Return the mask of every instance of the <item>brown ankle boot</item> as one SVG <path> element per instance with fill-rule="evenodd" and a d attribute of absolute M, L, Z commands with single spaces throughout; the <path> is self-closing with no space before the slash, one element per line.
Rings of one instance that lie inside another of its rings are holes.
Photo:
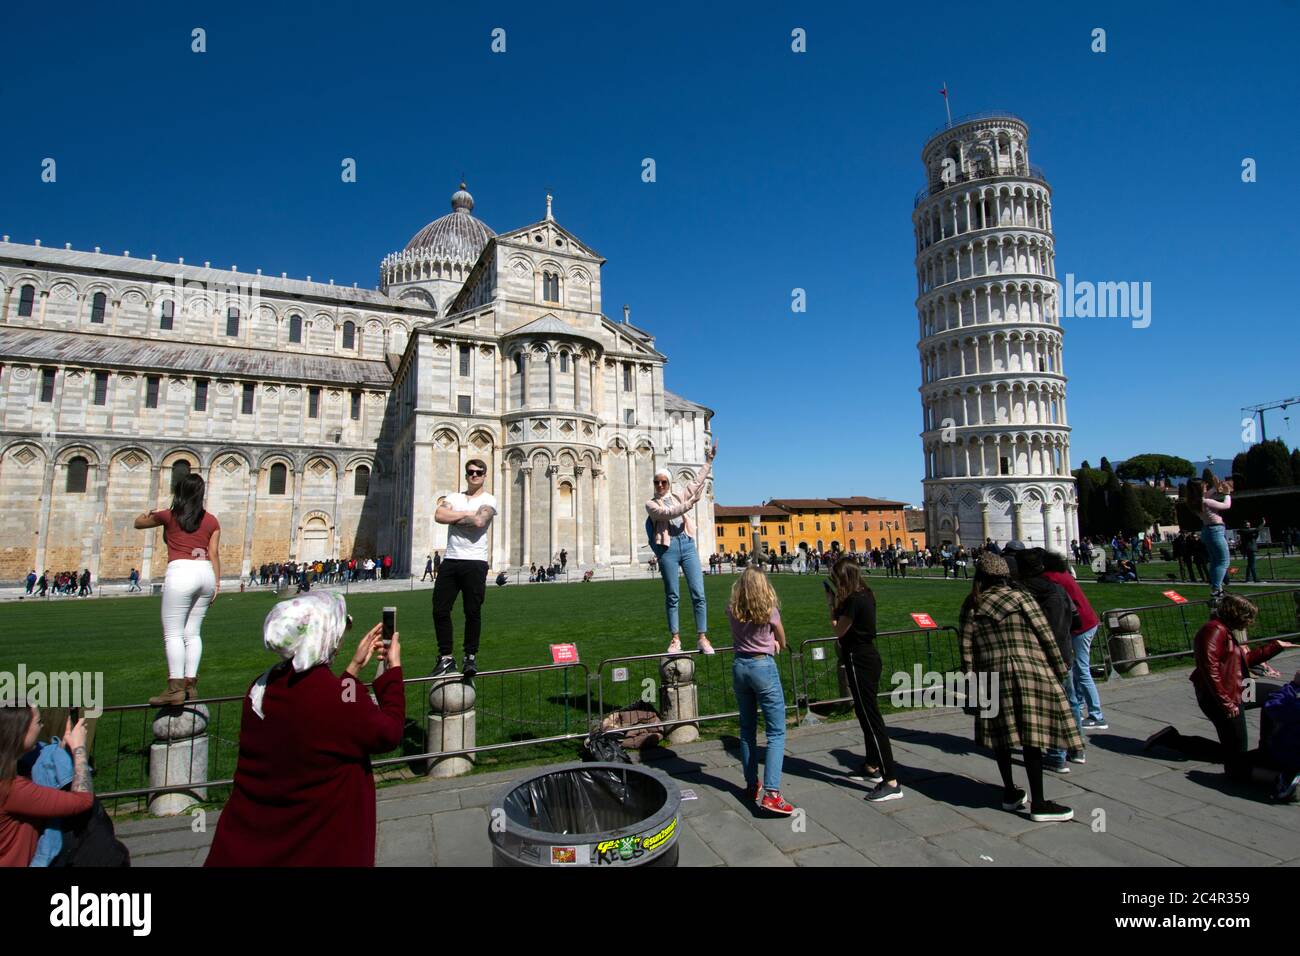
<path fill-rule="evenodd" d="M 184 678 L 185 699 L 189 701 L 197 700 L 197 692 L 196 687 L 198 679 L 197 676 L 191 678 Z"/>
<path fill-rule="evenodd" d="M 169 678 L 167 684 L 167 692 L 151 698 L 147 702 L 152 706 L 177 706 L 183 704 L 186 698 L 185 680 Z"/>

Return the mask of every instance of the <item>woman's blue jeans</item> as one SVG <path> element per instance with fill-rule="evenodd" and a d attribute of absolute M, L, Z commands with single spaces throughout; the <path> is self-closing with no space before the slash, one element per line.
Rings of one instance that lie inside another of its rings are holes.
<path fill-rule="evenodd" d="M 1206 546 L 1212 590 L 1217 591 L 1221 589 L 1229 564 L 1229 552 L 1227 547 L 1225 526 L 1221 524 L 1214 525 L 1206 524 L 1202 530 L 1201 539 Z"/>
<path fill-rule="evenodd" d="M 679 572 L 685 575 L 693 606 L 697 633 L 707 633 L 707 605 L 700 562 L 693 540 L 683 533 L 673 537 L 670 545 L 654 545 L 653 550 L 657 557 L 660 572 L 664 583 L 666 614 L 670 633 L 679 634 Z"/>
<path fill-rule="evenodd" d="M 778 667 L 772 655 L 736 653 L 733 660 L 733 686 L 739 712 L 741 757 L 746 785 L 751 787 L 758 779 L 757 717 L 759 708 L 763 713 L 766 742 L 764 761 L 763 786 L 768 791 L 780 791 L 786 729 L 785 724 L 785 701 Z"/>
<path fill-rule="evenodd" d="M 1076 710 L 1076 719 L 1083 713 L 1096 721 L 1104 721 L 1099 694 L 1090 669 L 1090 647 L 1100 625 L 1073 636 L 1074 662 L 1072 668 L 1071 678 L 1075 691 L 1075 698 L 1080 709 Z"/>

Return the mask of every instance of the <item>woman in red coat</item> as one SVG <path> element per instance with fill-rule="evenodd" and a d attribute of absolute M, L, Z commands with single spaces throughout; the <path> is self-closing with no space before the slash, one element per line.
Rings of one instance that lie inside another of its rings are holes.
<path fill-rule="evenodd" d="M 265 672 L 251 687 L 243 706 L 238 759 L 232 794 L 221 814 L 205 866 L 374 866 L 376 837 L 376 797 L 369 756 L 397 748 L 402 736 L 405 712 L 398 634 L 385 649 L 379 624 L 366 634 L 342 677 L 335 677 L 328 665 L 350 623 L 343 596 L 335 592 L 309 592 L 274 606 L 264 625 L 264 645 L 286 659 Z M 377 704 L 356 676 L 376 652 L 389 666 L 373 684 Z"/>
<path fill-rule="evenodd" d="M 1215 613 L 1197 633 L 1194 640 L 1195 668 L 1189 679 L 1194 685 L 1198 705 L 1214 726 L 1219 740 L 1215 742 L 1203 737 L 1182 735 L 1174 727 L 1166 727 L 1148 739 L 1145 747 L 1162 746 L 1177 750 L 1194 759 L 1223 764 L 1228 775 L 1237 780 L 1250 782 L 1255 768 L 1263 762 L 1259 752 L 1249 750 L 1243 694 L 1250 667 L 1269 659 L 1283 650 L 1298 646 L 1278 639 L 1254 646 L 1239 643 L 1233 632 L 1246 630 L 1256 620 L 1258 609 L 1240 596 L 1224 595 Z M 1268 771 L 1259 779 L 1272 782 L 1277 774 Z"/>

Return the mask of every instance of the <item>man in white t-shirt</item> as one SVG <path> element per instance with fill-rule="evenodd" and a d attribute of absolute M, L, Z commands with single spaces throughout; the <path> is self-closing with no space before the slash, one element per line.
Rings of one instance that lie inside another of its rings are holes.
<path fill-rule="evenodd" d="M 457 597 L 463 594 L 463 607 L 465 622 L 463 675 L 468 678 L 474 677 L 481 627 L 481 607 L 485 596 L 488 565 L 488 530 L 498 507 L 495 497 L 484 490 L 486 466 L 482 460 L 472 459 L 466 465 L 467 491 L 452 494 L 440 499 L 434 520 L 449 526 L 447 547 L 436 578 L 433 593 L 433 618 L 440 659 L 431 675 L 437 677 L 456 671 L 453 642 L 454 634 L 451 613 Z"/>

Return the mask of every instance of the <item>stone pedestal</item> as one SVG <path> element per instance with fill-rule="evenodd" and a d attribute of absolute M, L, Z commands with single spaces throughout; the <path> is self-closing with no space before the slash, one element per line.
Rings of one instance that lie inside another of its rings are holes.
<path fill-rule="evenodd" d="M 1126 676 L 1146 676 L 1149 672 L 1148 664 L 1144 661 L 1129 663 L 1118 663 L 1122 659 L 1129 659 L 1146 656 L 1144 639 L 1140 632 L 1140 620 L 1138 615 L 1130 613 L 1108 618 L 1108 647 L 1115 671 Z"/>
<path fill-rule="evenodd" d="M 698 717 L 698 690 L 695 680 L 695 662 L 691 656 L 676 656 L 665 659 L 660 666 L 660 709 L 665 721 L 690 720 Z M 669 743 L 674 744 L 691 743 L 699 738 L 698 724 L 686 723 L 672 727 L 667 736 Z"/>
<path fill-rule="evenodd" d="M 468 749 L 476 746 L 476 692 L 474 687 L 458 676 L 433 682 L 429 694 L 429 713 L 427 723 L 427 750 L 431 753 Z M 430 777 L 443 778 L 464 775 L 472 770 L 475 758 L 471 754 L 431 758 L 427 772 Z"/>
<path fill-rule="evenodd" d="M 209 720 L 209 711 L 205 705 L 189 704 L 160 709 L 152 724 L 153 741 L 149 752 L 149 786 L 154 787 L 183 787 L 182 791 L 157 794 L 149 802 L 150 814 L 157 816 L 170 816 L 184 813 L 196 804 L 207 799 L 207 788 L 192 785 L 206 783 L 208 775 L 208 738 L 206 732 Z"/>

